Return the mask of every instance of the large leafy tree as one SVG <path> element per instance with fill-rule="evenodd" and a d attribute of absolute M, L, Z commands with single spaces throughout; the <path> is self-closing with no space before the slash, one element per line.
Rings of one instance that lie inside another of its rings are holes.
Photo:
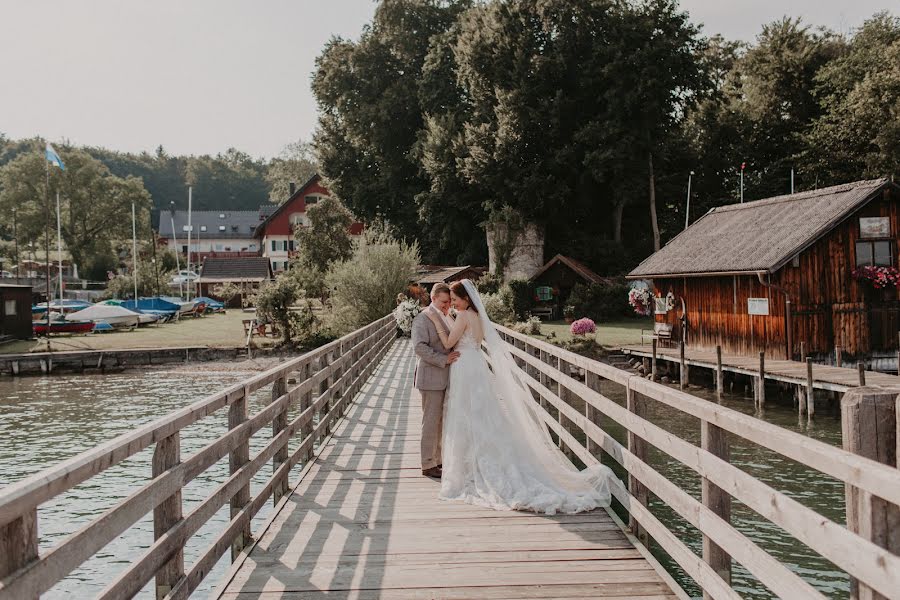
<path fill-rule="evenodd" d="M 55 196 L 58 191 L 61 199 L 61 231 L 63 240 L 74 262 L 82 267 L 99 255 L 109 255 L 112 240 L 131 237 L 131 213 L 133 202 L 138 216 L 137 231 L 147 233 L 151 200 L 140 179 L 133 177 L 120 178 L 112 175 L 106 166 L 82 150 L 59 150 L 66 165 L 64 172 L 54 167 L 49 170 L 49 190 L 45 158 L 42 152 L 35 151 L 21 154 L 0 169 L 0 214 L 6 222 L 12 221 L 12 210 L 16 210 L 20 244 L 46 245 L 55 235 Z M 52 224 L 48 238 L 46 229 L 48 217 Z"/>
<path fill-rule="evenodd" d="M 301 139 L 285 147 L 280 155 L 269 162 L 265 172 L 265 179 L 269 187 L 269 201 L 276 203 L 282 203 L 289 197 L 290 183 L 295 182 L 301 184 L 306 181 L 318 171 L 318 166 L 316 161 L 312 144 Z"/>
<path fill-rule="evenodd" d="M 412 150 L 424 121 L 418 96 L 420 74 L 433 36 L 446 32 L 455 21 L 458 14 L 470 5 L 469 0 L 386 0 L 379 4 L 372 22 L 357 41 L 335 38 L 328 43 L 318 59 L 312 85 L 320 110 L 319 129 L 314 140 L 323 171 L 331 187 L 355 214 L 368 221 L 384 218 L 405 239 L 417 239 L 422 230 L 415 198 L 429 187 Z"/>

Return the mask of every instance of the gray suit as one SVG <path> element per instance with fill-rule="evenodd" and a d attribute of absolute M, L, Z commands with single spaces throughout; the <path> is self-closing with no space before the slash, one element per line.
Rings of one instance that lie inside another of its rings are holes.
<path fill-rule="evenodd" d="M 422 402 L 423 414 L 421 448 L 422 469 L 426 470 L 442 464 L 441 453 L 442 428 L 444 407 L 444 398 L 449 379 L 448 355 L 451 351 L 444 348 L 434 324 L 423 311 L 413 321 L 411 334 L 417 360 L 414 383 Z M 436 308 L 429 306 L 426 311 L 431 310 L 439 313 Z"/>

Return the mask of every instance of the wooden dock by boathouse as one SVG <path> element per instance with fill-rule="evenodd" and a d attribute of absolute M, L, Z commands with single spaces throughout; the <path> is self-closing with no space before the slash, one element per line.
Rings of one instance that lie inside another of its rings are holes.
<path fill-rule="evenodd" d="M 662 298 L 671 292 L 676 298 L 675 308 L 667 311 L 660 301 L 655 320 L 673 325 L 672 339 L 697 347 L 713 348 L 720 344 L 725 352 L 751 355 L 761 351 L 774 358 L 798 358 L 801 353 L 822 357 L 832 355 L 838 345 L 846 359 L 865 359 L 896 354 L 900 327 L 900 291 L 893 285 L 879 288 L 860 276 L 860 267 L 887 267 L 887 274 L 896 273 L 900 235 L 900 187 L 887 179 L 863 181 L 713 209 L 630 272 L 628 278 L 652 280 L 652 290 Z"/>

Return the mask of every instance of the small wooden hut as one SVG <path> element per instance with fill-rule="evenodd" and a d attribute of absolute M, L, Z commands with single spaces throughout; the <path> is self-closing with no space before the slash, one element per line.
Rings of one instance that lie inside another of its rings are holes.
<path fill-rule="evenodd" d="M 0 338 L 28 339 L 33 337 L 31 304 L 32 298 L 32 287 L 27 285 L 17 285 L 2 283 L 0 287 Z"/>
<path fill-rule="evenodd" d="M 664 302 L 658 302 L 656 321 L 673 325 L 673 338 L 697 347 L 713 347 L 719 343 L 729 353 L 752 354 L 762 351 L 775 358 L 797 358 L 802 350 L 811 355 L 830 355 L 838 345 L 846 357 L 873 358 L 897 351 L 900 326 L 900 293 L 896 284 L 900 235 L 900 188 L 888 179 L 876 179 L 713 209 L 633 270 L 628 278 L 650 280 L 657 296 L 675 295 L 675 308 L 667 311 Z"/>
<path fill-rule="evenodd" d="M 535 286 L 536 302 L 536 310 L 531 311 L 536 314 L 545 314 L 549 318 L 556 318 L 561 315 L 563 308 L 576 284 L 588 285 L 600 283 L 608 283 L 610 279 L 602 277 L 577 260 L 558 253 L 543 265 L 530 279 Z"/>

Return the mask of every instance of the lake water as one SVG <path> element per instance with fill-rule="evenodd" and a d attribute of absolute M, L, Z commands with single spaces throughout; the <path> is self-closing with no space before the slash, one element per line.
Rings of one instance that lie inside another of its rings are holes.
<path fill-rule="evenodd" d="M 162 370 L 94 376 L 0 377 L 0 487 L 184 406 L 252 374 L 208 364 L 200 371 Z M 39 508 L 39 533 L 43 552 L 149 480 L 152 447 Z M 826 476 L 731 436 L 732 462 L 777 489 L 839 523 L 844 523 L 844 485 Z M 845 574 L 779 529 L 737 502 L 733 505 L 733 525 L 831 598 L 847 598 L 850 582 Z M 125 566 L 152 543 L 152 517 L 147 516 L 46 594 L 46 598 L 87 597 L 99 593 Z M 769 398 L 764 420 L 833 445 L 840 446 L 840 418 L 820 403 L 814 423 L 799 419 L 789 402 L 779 403 Z M 189 456 L 227 430 L 225 410 L 182 431 L 182 456 Z M 655 403 L 648 418 L 693 443 L 699 444 L 699 421 Z M 227 457 L 187 486 L 184 493 L 185 514 L 228 476 Z M 662 473 L 699 500 L 701 479 L 692 471 L 654 451 L 650 461 Z M 656 500 L 650 509 L 699 555 L 701 546 L 700 533 Z M 229 518 L 227 505 L 192 539 L 184 557 L 188 568 Z M 775 597 L 747 572 L 735 564 L 733 585 L 743 597 L 763 599 Z M 227 553 L 195 593 L 195 597 L 207 597 L 231 562 Z M 742 395 L 726 395 L 722 405 L 753 415 L 753 400 Z M 659 558 L 691 595 L 699 592 L 670 559 L 657 550 Z M 271 434 L 270 428 L 264 427 L 251 441 L 251 454 L 259 450 Z M 602 392 L 624 404 L 621 388 L 607 382 Z M 272 470 L 265 466 L 253 481 L 251 493 L 255 494 Z M 269 399 L 269 390 L 260 390 L 251 402 L 251 412 Z M 602 423 L 616 439 L 624 442 L 625 432 L 607 420 Z M 711 392 L 693 387 L 691 393 L 714 400 Z M 254 522 L 255 529 L 271 510 L 270 502 Z M 139 597 L 152 599 L 152 582 Z"/>
<path fill-rule="evenodd" d="M 254 373 L 230 370 L 226 367 L 204 364 L 195 372 L 156 370 L 104 375 L 0 378 L 0 487 L 13 482 L 200 399 Z M 152 446 L 40 507 L 38 520 L 41 552 L 56 544 L 150 480 Z M 152 513 L 141 520 L 47 593 L 44 598 L 93 597 L 112 581 L 119 572 L 153 543 Z M 182 431 L 182 457 L 189 456 L 227 431 L 227 410 L 221 410 Z M 187 485 L 183 493 L 185 515 L 228 477 L 228 455 Z M 229 521 L 227 503 L 193 538 L 184 553 L 187 569 Z M 197 590 L 193 597 L 204 598 L 226 571 L 230 561 L 228 552 Z M 262 448 L 271 435 L 271 427 L 263 427 L 251 440 L 251 455 Z M 255 495 L 271 474 L 271 466 L 262 468 L 250 486 Z M 251 399 L 251 414 L 270 398 L 269 389 L 261 390 Z M 270 503 L 257 514 L 255 527 L 272 511 Z M 139 598 L 153 598 L 152 582 L 140 593 Z"/>

